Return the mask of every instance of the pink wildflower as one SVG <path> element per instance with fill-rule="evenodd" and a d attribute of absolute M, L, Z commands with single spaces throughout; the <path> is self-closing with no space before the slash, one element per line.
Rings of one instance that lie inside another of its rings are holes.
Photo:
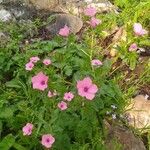
<path fill-rule="evenodd" d="M 138 47 L 136 43 L 134 43 L 130 45 L 129 50 L 130 51 L 135 51 L 139 48 Z"/>
<path fill-rule="evenodd" d="M 33 89 L 36 89 L 44 91 L 47 87 L 48 85 L 47 86 L 48 78 L 47 76 L 42 73 L 44 72 L 39 72 L 38 74 L 33 77 L 32 76 L 32 81 Z"/>
<path fill-rule="evenodd" d="M 88 16 L 92 17 L 95 16 L 96 12 L 96 9 L 93 7 L 88 7 L 84 10 L 84 14 L 87 16 Z"/>
<path fill-rule="evenodd" d="M 64 27 L 59 30 L 59 35 L 66 37 L 69 35 L 70 31 L 69 27 L 66 25 Z"/>
<path fill-rule="evenodd" d="M 36 56 L 35 57 L 31 57 L 30 60 L 32 63 L 35 63 L 40 60 L 40 58 Z"/>
<path fill-rule="evenodd" d="M 62 110 L 66 110 L 68 107 L 66 102 L 62 101 L 58 103 L 58 108 L 60 108 Z"/>
<path fill-rule="evenodd" d="M 64 100 L 70 101 L 74 98 L 74 94 L 71 92 L 67 92 L 69 93 L 65 93 L 64 96 Z"/>
<path fill-rule="evenodd" d="M 77 82 L 77 84 L 78 94 L 83 97 L 86 97 L 86 99 L 91 100 L 93 100 L 97 91 L 98 91 L 98 89 L 96 85 L 92 83 L 92 80 L 88 77 L 84 78 L 84 79 Z"/>
<path fill-rule="evenodd" d="M 91 65 L 93 66 L 97 66 L 98 67 L 102 65 L 102 62 L 100 61 L 101 60 L 95 59 L 91 61 Z"/>
<path fill-rule="evenodd" d="M 23 134 L 24 135 L 31 135 L 32 134 L 33 124 L 29 123 L 28 123 L 22 128 Z"/>
<path fill-rule="evenodd" d="M 55 138 L 50 134 L 46 134 L 42 136 L 42 139 L 41 144 L 47 148 L 51 148 L 54 142 L 55 142 Z"/>
<path fill-rule="evenodd" d="M 133 29 L 134 27 L 134 33 L 139 36 L 140 36 L 144 35 L 148 33 L 148 31 L 147 31 L 144 29 L 143 29 L 141 24 L 139 23 L 134 23 Z"/>
<path fill-rule="evenodd" d="M 25 69 L 29 71 L 31 71 L 33 69 L 34 65 L 32 62 L 28 62 L 25 66 Z"/>
<path fill-rule="evenodd" d="M 53 97 L 53 95 L 51 91 L 48 91 L 48 96 L 49 98 Z"/>
<path fill-rule="evenodd" d="M 92 17 L 90 21 L 91 28 L 92 27 L 94 28 L 101 23 L 101 20 L 97 19 L 94 17 Z"/>
<path fill-rule="evenodd" d="M 54 92 L 48 91 L 48 97 L 50 98 L 54 96 L 57 96 L 58 94 L 55 89 Z"/>
<path fill-rule="evenodd" d="M 51 60 L 49 59 L 45 59 L 44 58 L 43 63 L 47 66 L 51 64 Z"/>

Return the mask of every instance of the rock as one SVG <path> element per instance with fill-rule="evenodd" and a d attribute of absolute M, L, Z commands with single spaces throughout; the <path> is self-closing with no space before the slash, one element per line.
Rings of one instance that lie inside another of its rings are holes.
<path fill-rule="evenodd" d="M 11 20 L 13 18 L 10 12 L 6 10 L 3 8 L 1 9 L 0 10 L 0 19 L 3 23 L 4 22 Z"/>
<path fill-rule="evenodd" d="M 52 11 L 57 12 L 61 12 L 70 13 L 75 15 L 79 15 L 80 13 L 83 9 L 85 7 L 90 6 L 88 5 L 95 7 L 99 13 L 103 12 L 104 10 L 106 12 L 110 11 L 114 11 L 118 13 L 115 7 L 107 0 L 50 0 L 52 1 L 46 0 L 30 0 L 28 1 L 34 5 L 32 6 L 34 6 L 38 9 L 43 9 Z"/>
<path fill-rule="evenodd" d="M 36 14 L 37 16 L 37 14 L 36 10 L 32 7 L 27 6 L 26 3 L 21 2 L 17 1 L 12 1 L 12 0 L 8 2 L 5 1 L 5 3 L 2 3 L 3 6 L 11 15 L 12 16 L 17 20 L 21 20 L 21 19 L 25 20 L 32 19 Z"/>
<path fill-rule="evenodd" d="M 117 15 L 118 13 L 117 9 L 110 1 L 106 0 L 92 0 L 94 1 L 88 0 L 84 0 L 87 1 L 88 6 L 91 6 L 96 8 L 98 13 L 105 12 L 112 12 L 112 11 L 116 13 Z"/>
<path fill-rule="evenodd" d="M 115 150 L 119 148 L 119 150 L 146 150 L 145 146 L 144 145 L 144 144 L 140 138 L 135 136 L 129 129 L 123 126 L 119 125 L 115 125 L 113 126 L 114 125 L 110 126 L 109 127 L 108 135 L 106 139 L 106 144 L 108 149 Z M 117 144 L 114 144 L 115 143 Z"/>
<path fill-rule="evenodd" d="M 132 101 L 130 105 L 126 108 L 127 110 L 125 115 L 128 117 L 128 121 L 130 125 L 136 128 L 140 129 L 145 128 L 149 126 L 150 126 L 150 101 L 146 99 L 146 97 L 142 95 L 139 95 L 135 97 Z"/>
<path fill-rule="evenodd" d="M 50 34 L 52 34 L 53 35 L 58 33 L 60 29 L 64 27 L 66 24 L 70 29 L 71 33 L 75 33 L 74 34 L 79 32 L 83 25 L 83 23 L 81 19 L 75 16 L 68 14 L 58 14 L 54 16 L 55 18 L 55 22 L 52 24 L 46 26 L 46 28 Z"/>

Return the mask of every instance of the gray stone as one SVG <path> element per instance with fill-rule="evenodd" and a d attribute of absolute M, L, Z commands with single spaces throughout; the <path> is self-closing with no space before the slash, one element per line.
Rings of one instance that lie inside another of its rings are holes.
<path fill-rule="evenodd" d="M 12 16 L 10 12 L 2 8 L 0 11 L 0 20 L 4 22 L 7 21 L 11 20 L 12 18 Z"/>
<path fill-rule="evenodd" d="M 92 6 L 96 8 L 99 13 L 103 12 L 104 11 L 113 11 L 117 12 L 116 8 L 115 7 L 110 1 L 106 0 L 29 0 L 29 3 L 32 3 L 34 7 L 35 6 L 37 9 L 41 9 L 50 10 L 56 12 L 61 12 L 70 13 L 75 15 L 79 15 L 80 13 L 83 9 L 84 8 L 88 6 Z"/>
<path fill-rule="evenodd" d="M 109 125 L 109 127 L 108 126 L 107 124 L 108 129 L 109 128 L 108 135 L 106 141 L 107 148 L 113 150 L 117 150 L 115 149 L 121 150 L 146 150 L 146 149 L 143 142 L 142 141 L 139 137 L 134 135 L 128 128 L 120 125 Z M 117 144 L 114 144 L 114 141 L 117 141 Z M 118 148 L 119 146 L 119 149 Z"/>
<path fill-rule="evenodd" d="M 60 29 L 64 27 L 66 25 L 69 27 L 71 32 L 75 34 L 76 33 L 78 33 L 81 29 L 83 25 L 83 23 L 81 19 L 75 16 L 67 14 L 58 14 L 54 16 L 55 18 L 55 22 L 52 24 L 46 26 L 46 28 L 50 33 L 51 34 L 53 35 L 58 33 Z"/>
<path fill-rule="evenodd" d="M 17 20 L 25 19 L 24 20 L 32 19 L 35 14 L 36 14 L 36 10 L 35 9 L 30 7 L 24 3 L 23 2 L 15 1 L 17 2 L 13 1 L 9 1 L 11 2 L 6 2 L 2 3 L 4 9 L 8 11 L 11 15 L 12 16 Z"/>
<path fill-rule="evenodd" d="M 150 127 L 150 101 L 146 99 L 146 97 L 142 95 L 139 95 L 137 96 L 133 99 L 132 100 L 130 104 L 126 109 L 125 115 L 128 117 L 127 120 L 129 124 L 130 125 L 134 127 L 135 128 L 141 129 L 142 132 L 146 132 L 150 130 L 148 127 Z M 145 127 L 145 131 L 144 129 Z"/>

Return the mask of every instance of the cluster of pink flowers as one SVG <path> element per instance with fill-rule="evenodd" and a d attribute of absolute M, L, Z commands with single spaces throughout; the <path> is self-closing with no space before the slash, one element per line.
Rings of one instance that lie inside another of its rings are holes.
<path fill-rule="evenodd" d="M 149 34 L 147 33 L 149 32 L 144 29 L 143 28 L 141 24 L 139 23 L 134 23 L 133 28 L 134 34 L 137 36 L 142 36 L 146 34 Z M 138 47 L 136 43 L 132 43 L 129 48 L 129 50 L 130 52 L 135 51 L 137 51 Z"/>
<path fill-rule="evenodd" d="M 84 11 L 84 14 L 87 16 L 91 17 L 90 22 L 89 20 L 89 24 L 92 25 L 90 26 L 94 28 L 98 25 L 101 24 L 101 20 L 97 19 L 95 16 L 97 12 L 95 8 L 90 6 L 91 7 L 87 7 Z"/>
<path fill-rule="evenodd" d="M 95 17 L 96 13 L 97 13 L 95 8 L 90 6 L 91 7 L 87 7 L 84 11 L 84 14 L 87 16 L 91 17 L 89 24 L 92 25 L 90 26 L 94 28 L 98 25 L 101 24 L 101 20 L 100 20 Z M 66 25 L 60 29 L 58 33 L 60 35 L 64 37 L 68 37 L 70 33 L 70 28 Z"/>
<path fill-rule="evenodd" d="M 93 84 L 93 83 L 90 77 L 86 77 L 82 80 L 77 81 L 77 85 L 76 85 L 78 93 L 78 95 L 87 99 L 88 100 L 92 100 L 94 99 L 97 92 L 98 92 L 98 88 L 97 85 Z M 32 86 L 32 88 L 37 90 L 44 91 L 48 88 L 48 85 L 49 77 L 41 71 L 39 72 L 31 78 Z M 75 96 L 73 93 L 74 92 L 69 91 L 69 92 L 64 93 L 62 101 L 60 101 L 57 105 L 58 108 L 62 111 L 66 110 L 68 108 L 68 104 L 73 100 Z M 84 14 L 90 17 L 91 17 L 90 24 L 93 27 L 95 27 L 101 23 L 101 20 L 95 18 L 96 13 L 96 9 L 92 7 L 88 7 L 85 11 Z M 41 144 L 46 148 L 50 149 L 55 141 L 55 138 L 50 134 L 43 134 L 42 137 Z M 25 69 L 29 71 L 31 71 L 34 67 L 35 63 L 37 63 L 40 59 L 39 57 L 35 56 L 36 57 L 31 57 L 29 62 L 25 65 Z M 33 126 L 33 124 L 31 123 L 27 123 L 22 129 L 23 135 L 24 135 L 28 136 L 32 134 Z M 58 34 L 64 37 L 65 37 L 69 36 L 70 32 L 70 28 L 66 25 L 64 27 L 60 29 Z M 102 63 L 100 60 L 96 59 L 95 59 L 91 61 L 91 65 L 94 66 L 98 67 L 102 65 Z M 48 90 L 48 92 L 47 96 L 50 98 L 54 97 L 55 96 L 59 94 L 54 90 L 53 93 L 51 90 Z M 50 64 L 52 63 L 50 59 L 45 59 L 42 61 L 45 66 L 51 65 Z"/>
<path fill-rule="evenodd" d="M 31 57 L 29 62 L 25 65 L 25 69 L 29 71 L 31 71 L 33 69 L 34 65 L 34 63 L 38 62 L 40 60 L 39 57 L 35 56 L 36 57 Z"/>
<path fill-rule="evenodd" d="M 89 77 L 85 77 L 83 80 L 77 81 L 77 85 L 78 95 L 82 96 L 80 97 L 84 97 L 88 100 L 93 100 L 95 97 L 95 95 L 98 91 L 98 87 L 94 84 L 93 84 L 91 79 Z M 69 102 L 72 101 L 73 97 L 74 99 L 74 94 L 71 92 L 67 92 L 66 94 L 65 92 L 63 99 Z M 66 102 L 62 101 L 58 103 L 58 108 L 62 110 L 66 110 L 68 108 L 68 104 Z"/>
<path fill-rule="evenodd" d="M 34 67 L 35 63 L 36 63 L 41 59 L 39 57 L 35 56 L 33 57 L 31 57 L 29 62 L 25 65 L 25 69 L 29 71 L 31 71 Z M 43 64 L 47 66 L 51 64 L 51 60 L 49 59 L 44 59 L 43 62 Z"/>
<path fill-rule="evenodd" d="M 93 100 L 95 96 L 96 92 L 97 94 L 98 89 L 96 85 L 92 83 L 92 80 L 88 77 L 87 77 L 82 80 L 78 81 L 77 82 L 77 87 L 78 93 L 81 97 L 85 97 L 88 100 Z M 32 78 L 33 89 L 36 89 L 44 91 L 47 87 L 48 78 L 43 72 L 39 72 L 38 74 L 33 77 Z M 58 105 L 57 105 L 60 110 L 66 110 L 68 108 L 68 104 L 66 103 L 72 101 L 74 97 L 74 94 L 71 92 L 66 92 L 64 95 L 63 99 L 64 101 L 59 102 Z M 55 142 L 55 138 L 50 134 L 46 134 L 42 136 L 41 144 L 47 148 L 51 148 L 54 142 Z M 31 123 L 27 123 L 22 129 L 23 135 L 24 135 L 28 136 L 32 134 L 33 126 L 33 124 Z M 57 95 L 56 91 L 52 93 L 53 92 L 49 91 L 48 94 L 49 97 Z M 67 102 L 65 102 L 66 100 Z"/>
<path fill-rule="evenodd" d="M 64 95 L 63 99 L 69 102 L 73 100 L 74 96 L 75 95 L 71 92 L 66 92 Z M 68 108 L 68 104 L 66 102 L 62 101 L 58 103 L 58 108 L 61 110 L 66 110 Z"/>
<path fill-rule="evenodd" d="M 55 138 L 50 134 L 44 134 L 46 135 L 42 135 L 42 137 L 41 144 L 47 148 L 51 148 L 54 142 L 55 142 Z M 33 126 L 33 124 L 31 123 L 27 123 L 22 129 L 22 130 L 24 136 L 28 136 L 32 134 Z"/>

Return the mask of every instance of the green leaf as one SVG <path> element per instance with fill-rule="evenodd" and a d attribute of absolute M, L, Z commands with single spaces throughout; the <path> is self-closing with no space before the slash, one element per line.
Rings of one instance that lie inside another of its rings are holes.
<path fill-rule="evenodd" d="M 72 70 L 71 66 L 67 66 L 63 69 L 65 70 L 65 74 L 68 76 L 70 76 L 72 74 Z"/>
<path fill-rule="evenodd" d="M 17 143 L 16 143 L 12 146 L 17 150 L 28 150 L 26 148 L 21 145 Z"/>
<path fill-rule="evenodd" d="M 15 142 L 15 139 L 13 135 L 11 134 L 7 135 L 1 142 L 0 145 L 0 149 L 3 150 L 8 150 L 12 147 Z"/>
<path fill-rule="evenodd" d="M 0 118 L 7 119 L 7 118 L 11 118 L 13 116 L 13 112 L 12 108 L 1 108 L 0 110 L 1 114 L 0 112 Z"/>
<path fill-rule="evenodd" d="M 15 88 L 21 88 L 21 86 L 18 81 L 19 80 L 14 80 L 16 79 L 12 80 L 8 82 L 6 82 L 6 87 Z"/>

